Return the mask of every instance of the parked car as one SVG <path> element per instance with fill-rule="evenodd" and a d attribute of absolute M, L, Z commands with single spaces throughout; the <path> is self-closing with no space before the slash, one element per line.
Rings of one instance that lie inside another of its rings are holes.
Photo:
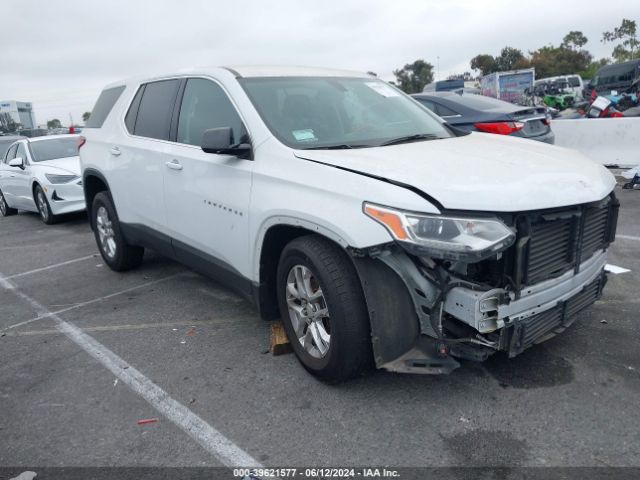
<path fill-rule="evenodd" d="M 556 138 L 550 127 L 550 119 L 544 107 L 524 107 L 493 98 L 480 95 L 462 93 L 442 92 L 424 93 L 412 95 L 417 101 L 445 120 L 451 125 L 466 131 L 474 131 L 527 138 L 553 144 Z"/>
<path fill-rule="evenodd" d="M 499 350 L 513 356 L 565 329 L 582 309 L 599 299 L 605 282 L 606 250 L 615 237 L 618 203 L 614 194 L 615 178 L 604 168 L 575 151 L 500 135 L 490 136 L 453 128 L 393 86 L 367 74 L 310 68 L 266 66 L 204 69 L 112 83 L 100 94 L 84 132 L 86 141 L 80 149 L 85 195 L 97 244 L 105 263 L 116 272 L 139 267 L 147 247 L 222 281 L 253 301 L 266 320 L 281 319 L 296 355 L 306 369 L 326 381 L 340 381 L 358 374 L 372 365 L 395 372 L 447 373 L 459 366 L 457 359 L 483 360 Z"/>
<path fill-rule="evenodd" d="M 79 135 L 61 135 L 54 138 L 48 137 L 25 138 L 14 142 L 8 149 L 0 166 L 0 213 L 4 216 L 14 215 L 19 209 L 39 213 L 43 222 L 47 224 L 55 223 L 60 215 L 85 210 L 85 204 L 81 178 L 78 151 Z"/>
<path fill-rule="evenodd" d="M 606 65 L 600 68 L 585 88 L 584 93 L 584 98 L 594 100 L 597 95 L 609 95 L 613 91 L 620 93 L 627 91 L 640 77 L 640 59 L 636 59 L 625 62 L 610 65 Z"/>

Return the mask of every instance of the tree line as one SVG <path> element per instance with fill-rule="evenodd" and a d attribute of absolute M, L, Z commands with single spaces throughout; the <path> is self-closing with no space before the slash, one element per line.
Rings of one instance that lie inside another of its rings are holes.
<path fill-rule="evenodd" d="M 535 67 L 538 78 L 576 73 L 586 78 L 591 78 L 599 68 L 611 62 L 609 58 L 595 60 L 592 54 L 584 48 L 589 39 L 580 31 L 571 31 L 564 36 L 560 45 L 547 45 L 530 52 L 527 56 L 519 49 L 508 46 L 504 47 L 498 56 L 487 54 L 479 54 L 471 60 L 471 68 L 478 71 L 483 75 L 499 71 L 527 68 Z M 613 61 L 621 62 L 640 57 L 640 41 L 638 37 L 636 20 L 623 19 L 620 26 L 602 33 L 601 43 L 616 43 L 611 54 Z"/>
<path fill-rule="evenodd" d="M 603 32 L 600 42 L 615 44 L 611 54 L 612 59 L 606 58 L 595 60 L 592 54 L 584 48 L 589 39 L 580 31 L 571 31 L 565 35 L 560 45 L 546 45 L 530 52 L 526 55 L 519 49 L 506 45 L 497 56 L 486 54 L 476 55 L 471 61 L 471 68 L 482 76 L 495 72 L 528 68 L 535 68 L 537 78 L 577 73 L 589 80 L 601 66 L 614 62 L 622 62 L 640 57 L 640 41 L 635 20 L 623 19 L 619 26 L 610 31 Z M 397 79 L 393 83 L 407 93 L 421 93 L 424 86 L 433 81 L 434 65 L 421 59 L 392 72 Z M 460 75 L 454 75 L 453 78 L 472 79 L 470 71 Z"/>

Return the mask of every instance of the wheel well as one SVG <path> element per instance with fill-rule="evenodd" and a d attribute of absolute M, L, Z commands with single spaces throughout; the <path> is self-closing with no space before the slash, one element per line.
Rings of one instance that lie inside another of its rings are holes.
<path fill-rule="evenodd" d="M 312 231 L 302 227 L 296 227 L 288 225 L 276 225 L 269 228 L 264 237 L 260 257 L 260 286 L 257 300 L 260 313 L 264 320 L 272 320 L 280 318 L 279 307 L 277 297 L 277 269 L 280 257 L 283 250 L 287 244 L 296 238 L 306 235 L 312 234 L 319 235 L 317 231 Z M 334 242 L 327 237 L 323 237 L 330 241 Z"/>
<path fill-rule="evenodd" d="M 83 180 L 84 192 L 86 204 L 87 212 L 90 212 L 93 201 L 95 197 L 99 192 L 108 190 L 108 187 L 102 179 L 95 175 L 87 175 Z M 89 215 L 89 220 L 91 228 L 93 228 L 92 220 L 91 219 L 91 215 Z"/>

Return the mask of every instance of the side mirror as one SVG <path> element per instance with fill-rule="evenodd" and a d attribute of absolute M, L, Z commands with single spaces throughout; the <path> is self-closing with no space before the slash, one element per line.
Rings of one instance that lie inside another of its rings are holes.
<path fill-rule="evenodd" d="M 25 168 L 24 163 L 24 159 L 21 157 L 17 157 L 10 160 L 8 165 L 11 167 L 17 167 L 23 169 Z"/>
<path fill-rule="evenodd" d="M 233 130 L 229 127 L 222 127 L 205 130 L 201 145 L 202 150 L 207 153 L 235 155 L 240 158 L 252 159 L 251 155 L 252 149 L 250 143 L 233 143 Z"/>

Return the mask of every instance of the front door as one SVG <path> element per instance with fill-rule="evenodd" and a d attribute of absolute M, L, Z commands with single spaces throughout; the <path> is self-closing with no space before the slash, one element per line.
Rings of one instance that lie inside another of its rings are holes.
<path fill-rule="evenodd" d="M 10 160 L 14 159 L 16 155 L 18 144 L 14 144 L 8 150 L 3 163 L 0 164 L 0 187 L 7 202 L 10 207 L 15 208 L 16 202 L 18 201 L 13 193 L 13 180 L 16 176 L 16 171 L 17 167 L 10 167 L 9 164 Z"/>
<path fill-rule="evenodd" d="M 170 146 L 164 171 L 165 204 L 170 235 L 175 239 L 174 248 L 178 256 L 185 255 L 191 257 L 191 261 L 204 253 L 204 259 L 212 261 L 223 269 L 238 273 L 243 277 L 249 277 L 248 244 L 249 203 L 252 178 L 253 162 L 232 156 L 205 153 L 200 147 L 204 131 L 211 128 L 232 127 L 235 143 L 247 132 L 238 113 L 222 87 L 211 80 L 199 78 L 187 79 L 179 112 L 176 141 Z"/>
<path fill-rule="evenodd" d="M 16 151 L 15 158 L 22 158 L 24 166 L 24 168 L 14 167 L 9 167 L 8 191 L 11 196 L 10 204 L 15 208 L 35 211 L 36 207 L 31 186 L 31 169 L 26 147 L 24 142 L 20 142 Z"/>

